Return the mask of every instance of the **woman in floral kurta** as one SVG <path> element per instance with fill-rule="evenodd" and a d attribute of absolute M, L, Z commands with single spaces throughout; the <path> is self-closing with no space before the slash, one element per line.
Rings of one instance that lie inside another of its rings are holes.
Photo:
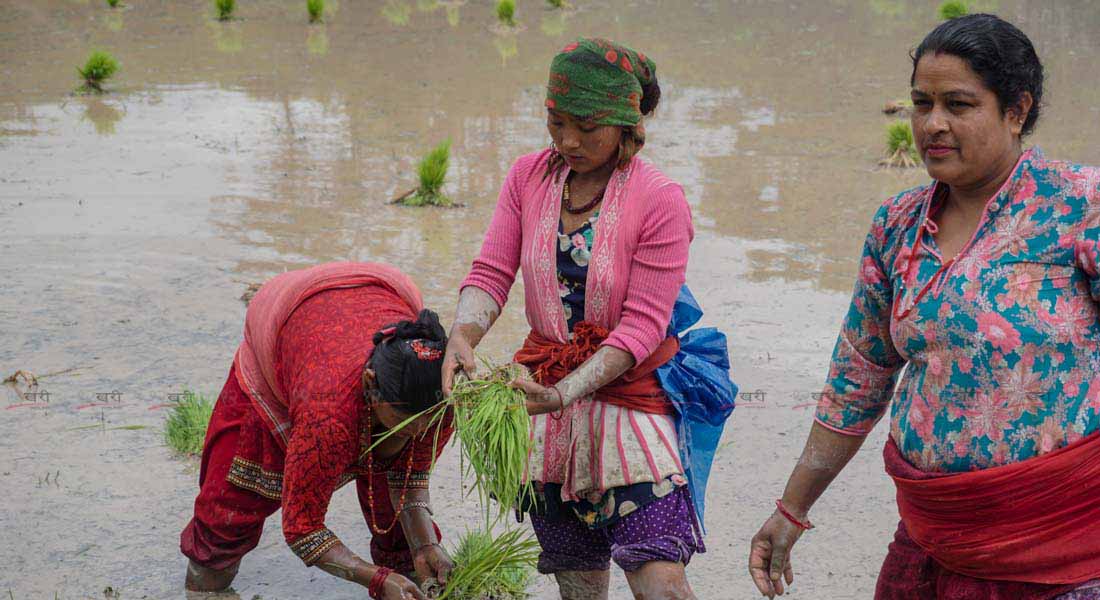
<path fill-rule="evenodd" d="M 875 600 L 1082 600 L 1100 597 L 1100 484 L 1089 470 L 1100 458 L 1100 169 L 1047 159 L 1038 149 L 1023 150 L 1022 138 L 1034 128 L 1042 102 L 1043 69 L 1029 39 L 1015 27 L 992 15 L 973 15 L 945 22 L 928 35 L 914 54 L 912 85 L 914 137 L 933 182 L 890 199 L 877 210 L 863 250 L 850 309 L 844 321 L 806 447 L 773 514 L 753 539 L 748 567 L 760 592 L 771 597 L 793 582 L 790 548 L 810 526 L 807 513 L 890 406 L 892 430 L 884 452 L 887 473 L 895 480 L 901 522 L 879 575 Z"/>
<path fill-rule="evenodd" d="M 1097 271 L 1100 248 L 1100 170 L 1048 159 L 1037 149 L 1027 151 L 1001 193 L 992 199 L 970 245 L 939 275 L 944 263 L 927 226 L 917 244 L 918 224 L 942 202 L 943 183 L 935 183 L 900 194 L 883 205 L 875 215 L 862 255 L 855 293 L 833 357 L 825 393 L 816 413 L 818 423 L 846 434 L 866 435 L 885 413 L 891 401 L 891 436 L 909 462 L 925 471 L 967 471 L 1018 462 L 1066 445 L 1100 428 L 1100 276 Z M 907 364 L 896 392 L 892 394 L 897 376 Z"/>

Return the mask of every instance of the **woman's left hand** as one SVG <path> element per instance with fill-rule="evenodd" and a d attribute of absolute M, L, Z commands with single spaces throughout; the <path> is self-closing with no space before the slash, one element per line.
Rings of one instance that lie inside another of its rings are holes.
<path fill-rule="evenodd" d="M 551 387 L 546 387 L 528 379 L 516 379 L 511 382 L 512 387 L 523 391 L 526 395 L 526 408 L 529 415 L 534 415 L 557 412 L 564 408 L 562 397 L 559 391 Z"/>
<path fill-rule="evenodd" d="M 451 559 L 439 544 L 427 544 L 416 551 L 413 558 L 414 566 L 418 578 L 423 582 L 433 578 L 441 584 L 446 584 L 448 576 L 455 566 Z"/>

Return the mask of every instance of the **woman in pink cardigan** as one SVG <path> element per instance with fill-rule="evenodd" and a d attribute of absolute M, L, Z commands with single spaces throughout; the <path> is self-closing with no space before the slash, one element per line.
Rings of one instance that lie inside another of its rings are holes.
<path fill-rule="evenodd" d="M 526 473 L 545 500 L 529 511 L 541 547 L 539 571 L 556 577 L 563 600 L 606 598 L 611 559 L 622 568 L 637 599 L 694 598 L 684 570 L 694 553 L 705 550 L 681 463 L 672 406 L 653 371 L 678 352 L 678 340 L 668 334 L 671 312 L 684 281 L 692 230 L 690 211 L 681 187 L 635 155 L 645 141 L 642 117 L 654 111 L 660 95 L 653 62 L 640 53 L 601 39 L 582 39 L 565 47 L 552 61 L 547 98 L 547 126 L 553 142 L 550 149 L 518 158 L 507 177 L 480 253 L 462 286 L 455 321 L 443 362 L 444 393 L 448 393 L 456 371 L 475 371 L 473 351 L 504 307 L 518 268 L 523 272 L 527 321 L 533 330 L 515 359 L 531 370 L 534 380 L 514 383 L 526 392 L 535 445 Z"/>

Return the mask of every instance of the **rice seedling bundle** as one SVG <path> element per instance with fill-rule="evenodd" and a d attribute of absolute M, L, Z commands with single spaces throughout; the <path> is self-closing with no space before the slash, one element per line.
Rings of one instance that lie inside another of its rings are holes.
<path fill-rule="evenodd" d="M 120 0 L 107 0 L 107 4 L 112 8 L 114 8 L 118 6 L 120 2 Z"/>
<path fill-rule="evenodd" d="M 453 556 L 455 567 L 449 576 L 446 585 L 436 598 L 440 600 L 521 600 L 528 597 L 527 589 L 530 585 L 540 549 L 537 540 L 525 535 L 521 529 L 512 529 L 495 538 L 490 531 L 469 531 L 461 538 Z"/>
<path fill-rule="evenodd" d="M 217 19 L 223 21 L 230 20 L 235 10 L 236 0 L 214 0 L 215 9 L 217 13 Z"/>
<path fill-rule="evenodd" d="M 323 18 L 324 8 L 324 0 L 307 0 L 307 9 L 309 16 L 309 22 L 314 23 L 321 22 Z"/>
<path fill-rule="evenodd" d="M 499 1 L 496 7 L 496 13 L 500 22 L 509 27 L 513 27 L 516 25 L 514 18 L 516 7 L 515 0 L 499 0 Z"/>
<path fill-rule="evenodd" d="M 891 123 L 887 128 L 887 150 L 888 156 L 880 163 L 886 166 L 899 167 L 916 167 L 919 163 L 919 155 L 915 144 L 911 124 L 907 121 L 901 120 Z"/>
<path fill-rule="evenodd" d="M 91 53 L 83 68 L 77 68 L 79 74 L 84 80 L 84 87 L 98 92 L 103 92 L 102 83 L 111 77 L 117 72 L 119 65 L 116 59 L 110 54 L 104 51 L 96 50 Z"/>
<path fill-rule="evenodd" d="M 447 139 L 428 153 L 418 164 L 417 171 L 420 187 L 400 197 L 395 201 L 408 206 L 422 206 L 426 205 L 441 206 L 451 206 L 453 202 L 442 193 L 442 189 L 449 167 L 449 161 L 451 140 Z"/>
<path fill-rule="evenodd" d="M 188 391 L 183 394 L 183 398 L 172 407 L 167 419 L 164 432 L 166 444 L 175 451 L 187 455 L 196 455 L 201 454 L 208 424 L 212 414 L 213 402 L 200 394 L 196 395 Z"/>
<path fill-rule="evenodd" d="M 970 13 L 968 5 L 962 0 L 947 0 L 939 6 L 938 12 L 941 19 L 945 21 L 965 16 Z"/>
<path fill-rule="evenodd" d="M 509 365 L 493 369 L 485 380 L 459 379 L 452 392 L 451 401 L 455 408 L 454 427 L 462 446 L 463 458 L 468 463 L 467 474 L 472 474 L 488 520 L 491 513 L 488 500 L 492 498 L 498 502 L 499 518 L 503 518 L 518 506 L 535 501 L 535 496 L 531 484 L 524 481 L 527 458 L 532 447 L 524 393 L 508 385 L 518 374 L 515 368 Z"/>

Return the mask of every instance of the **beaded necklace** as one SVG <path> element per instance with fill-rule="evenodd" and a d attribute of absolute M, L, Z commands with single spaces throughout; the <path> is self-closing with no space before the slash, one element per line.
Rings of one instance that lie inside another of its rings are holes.
<path fill-rule="evenodd" d="M 373 535 L 386 535 L 395 528 L 399 521 L 402 512 L 399 508 L 394 511 L 394 517 L 389 526 L 383 529 L 379 527 L 376 520 L 373 487 L 374 476 L 373 461 L 374 452 L 367 452 L 367 488 L 369 520 L 368 525 Z M 413 468 L 414 451 L 406 446 L 409 456 L 406 467 L 404 482 L 398 506 L 404 507 Z M 372 410 L 369 398 L 367 398 L 367 447 L 369 448 L 373 435 L 370 430 Z M 411 440 L 405 444 L 412 444 Z"/>

